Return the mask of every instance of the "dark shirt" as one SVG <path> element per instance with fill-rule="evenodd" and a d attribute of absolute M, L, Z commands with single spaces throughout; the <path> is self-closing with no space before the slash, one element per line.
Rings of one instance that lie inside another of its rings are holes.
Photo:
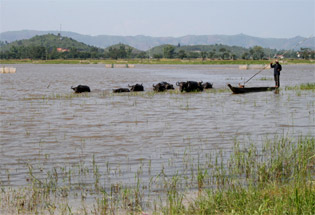
<path fill-rule="evenodd" d="M 272 64 L 270 64 L 271 68 L 274 68 L 274 75 L 280 75 L 280 71 L 282 70 L 282 66 L 277 62 L 274 64 L 270 63 Z"/>

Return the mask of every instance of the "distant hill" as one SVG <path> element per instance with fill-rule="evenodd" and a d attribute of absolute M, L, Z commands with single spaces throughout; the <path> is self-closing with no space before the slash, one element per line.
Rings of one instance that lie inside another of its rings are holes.
<path fill-rule="evenodd" d="M 120 43 L 129 45 L 140 50 L 148 50 L 153 47 L 165 44 L 177 45 L 180 44 L 181 46 L 190 45 L 208 45 L 221 44 L 231 46 L 237 46 L 247 48 L 255 46 L 260 46 L 264 48 L 277 49 L 279 50 L 284 49 L 300 49 L 300 47 L 315 49 L 315 37 L 310 38 L 301 45 L 296 45 L 306 38 L 298 36 L 291 38 L 264 38 L 254 37 L 242 34 L 234 35 L 189 35 L 181 37 L 155 37 L 139 35 L 137 36 L 118 36 L 102 35 L 94 36 L 84 35 L 72 32 L 61 32 L 62 36 L 70 37 L 80 42 L 93 46 L 104 48 Z M 0 33 L 0 41 L 4 41 L 11 42 L 17 40 L 28 39 L 38 35 L 42 35 L 50 33 L 56 35 L 60 32 L 54 31 L 43 31 L 23 30 L 21 31 L 12 31 Z"/>
<path fill-rule="evenodd" d="M 38 35 L 33 37 L 29 39 L 25 39 L 12 42 L 1 47 L 2 51 L 11 50 L 9 49 L 14 46 L 17 47 L 25 46 L 23 47 L 37 46 L 41 46 L 46 48 L 47 49 L 54 49 L 58 48 L 67 49 L 75 48 L 79 51 L 90 51 L 93 46 L 87 45 L 81 42 L 79 42 L 71 38 L 66 37 L 62 37 L 52 34 L 47 34 L 45 35 Z"/>

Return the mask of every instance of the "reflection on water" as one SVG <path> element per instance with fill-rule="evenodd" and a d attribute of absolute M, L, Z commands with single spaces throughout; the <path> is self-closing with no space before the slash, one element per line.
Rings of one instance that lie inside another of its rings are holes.
<path fill-rule="evenodd" d="M 7 173 L 10 173 L 10 186 L 25 184 L 27 172 L 26 163 L 41 164 L 48 169 L 52 166 L 77 163 L 83 161 L 91 161 L 93 155 L 99 164 L 108 163 L 126 170 L 119 180 L 127 180 L 134 175 L 133 171 L 140 162 L 152 161 L 152 173 L 160 170 L 162 165 L 172 159 L 177 163 L 177 167 L 182 165 L 182 156 L 185 150 L 189 149 L 193 155 L 200 151 L 231 150 L 235 138 L 251 138 L 258 142 L 263 138 L 269 135 L 288 133 L 294 136 L 302 134 L 314 135 L 314 93 L 310 91 L 297 92 L 284 90 L 284 86 L 292 86 L 314 80 L 314 69 L 313 65 L 293 66 L 283 66 L 281 77 L 281 89 L 278 93 L 268 92 L 234 95 L 227 91 L 214 93 L 210 90 L 200 93 L 152 93 L 152 85 L 163 80 L 174 84 L 178 81 L 194 80 L 214 83 L 214 88 L 226 88 L 227 83 L 235 85 L 248 79 L 257 71 L 252 70 L 240 71 L 236 65 L 222 66 L 204 66 L 136 65 L 136 68 L 121 69 L 117 68 L 109 69 L 102 65 L 15 65 L 18 71 L 14 74 L 1 74 L 1 105 L 0 184 L 8 185 Z M 266 70 L 249 82 L 246 86 L 274 86 L 272 70 Z M 113 88 L 124 87 L 137 83 L 143 83 L 146 92 L 119 95 L 110 93 Z M 90 86 L 92 92 L 86 95 L 74 96 L 70 87 L 82 84 Z M 167 169 L 170 174 L 174 169 Z"/>

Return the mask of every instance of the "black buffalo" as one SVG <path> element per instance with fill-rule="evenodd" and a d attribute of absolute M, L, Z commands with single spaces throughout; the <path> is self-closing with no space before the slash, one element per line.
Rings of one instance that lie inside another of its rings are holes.
<path fill-rule="evenodd" d="M 203 89 L 209 89 L 213 88 L 213 83 L 206 82 L 202 84 Z"/>
<path fill-rule="evenodd" d="M 77 93 L 90 92 L 90 90 L 89 86 L 83 85 L 79 85 L 76 87 L 72 87 L 71 85 L 71 89 L 73 89 L 75 93 Z"/>
<path fill-rule="evenodd" d="M 113 89 L 113 93 L 120 93 L 125 92 L 129 92 L 131 91 L 127 88 L 120 88 L 116 89 Z"/>
<path fill-rule="evenodd" d="M 186 81 L 188 82 L 177 82 L 176 85 L 179 86 L 179 90 L 182 92 L 190 92 L 199 91 L 203 91 L 204 87 L 203 89 L 202 82 L 190 81 Z"/>
<path fill-rule="evenodd" d="M 145 91 L 144 90 L 144 88 L 142 84 L 136 84 L 134 85 L 130 85 L 132 86 L 128 85 L 128 87 L 129 87 L 131 92 Z"/>
<path fill-rule="evenodd" d="M 169 83 L 165 82 L 161 82 L 155 85 L 153 83 L 153 90 L 157 92 L 162 92 L 166 90 L 169 90 L 174 89 L 173 85 Z"/>

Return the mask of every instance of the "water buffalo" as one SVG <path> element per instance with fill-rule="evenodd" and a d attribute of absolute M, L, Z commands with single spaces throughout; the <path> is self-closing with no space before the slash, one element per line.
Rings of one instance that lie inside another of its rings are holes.
<path fill-rule="evenodd" d="M 153 83 L 153 90 L 158 92 L 162 92 L 166 90 L 174 89 L 173 85 L 169 83 L 165 82 L 161 82 L 155 85 Z"/>
<path fill-rule="evenodd" d="M 113 93 L 120 93 L 125 92 L 129 92 L 131 91 L 127 88 L 120 88 L 116 89 L 113 89 Z"/>
<path fill-rule="evenodd" d="M 171 84 L 166 82 L 162 82 L 160 83 L 164 84 L 167 90 L 172 90 L 170 89 L 174 90 L 174 86 Z"/>
<path fill-rule="evenodd" d="M 130 85 L 132 86 L 128 85 L 128 87 L 129 87 L 131 92 L 145 91 L 144 90 L 144 88 L 142 84 L 136 84 L 134 85 Z"/>
<path fill-rule="evenodd" d="M 89 86 L 83 85 L 79 85 L 76 87 L 72 87 L 71 85 L 71 89 L 73 89 L 75 93 L 77 93 L 90 92 L 90 90 Z"/>
<path fill-rule="evenodd" d="M 157 92 L 162 92 L 166 90 L 166 86 L 160 83 L 159 83 L 155 85 L 153 83 L 152 87 L 153 85 L 153 90 Z"/>
<path fill-rule="evenodd" d="M 202 84 L 203 89 L 209 89 L 213 88 L 213 83 L 206 82 Z"/>
<path fill-rule="evenodd" d="M 188 82 L 177 82 L 176 85 L 179 86 L 179 89 L 182 93 L 183 91 L 188 92 L 199 91 L 203 91 L 204 87 L 203 89 L 202 82 L 190 81 L 186 81 Z"/>

